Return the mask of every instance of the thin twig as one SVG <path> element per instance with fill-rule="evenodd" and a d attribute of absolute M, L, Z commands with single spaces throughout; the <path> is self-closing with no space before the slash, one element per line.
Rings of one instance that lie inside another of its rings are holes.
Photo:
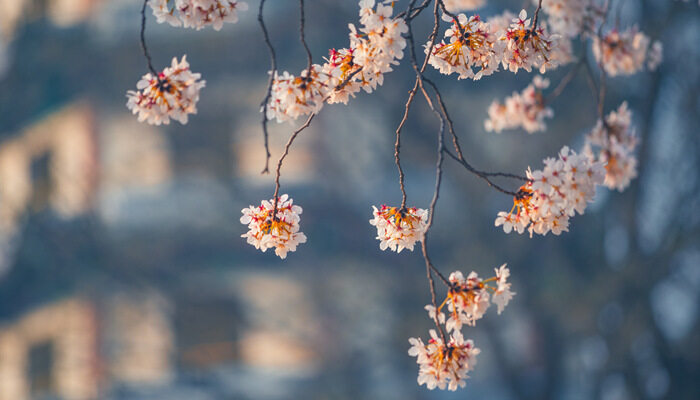
<path fill-rule="evenodd" d="M 278 160 L 276 171 L 275 182 L 274 203 L 272 217 L 276 218 L 277 209 L 280 186 L 281 169 L 285 158 L 288 154 L 290 148 L 297 136 L 304 130 L 309 127 L 314 118 L 320 110 L 310 114 L 304 124 L 303 124 L 293 132 L 284 148 L 284 152 Z M 337 85 L 335 89 L 338 90 L 345 86 L 356 74 L 362 71 L 361 67 L 349 75 L 344 81 Z M 324 98 L 322 102 L 325 103 L 331 95 L 333 93 L 328 93 Z"/>
<path fill-rule="evenodd" d="M 289 152 L 290 147 L 298 135 L 311 124 L 311 122 L 317 114 L 312 112 L 309 116 L 303 125 L 302 125 L 294 131 L 288 140 L 285 146 L 283 153 L 279 159 L 277 165 L 276 172 L 275 185 L 274 200 L 275 200 L 273 212 L 273 217 L 276 218 L 277 202 L 279 194 L 280 186 L 280 181 L 281 171 L 282 165 Z"/>
<path fill-rule="evenodd" d="M 542 4 L 542 0 L 539 0 L 538 5 L 538 6 L 535 11 L 533 19 L 532 31 L 535 32 L 538 23 L 539 13 L 541 10 Z"/>
<path fill-rule="evenodd" d="M 141 46 L 143 53 L 147 60 L 148 68 L 157 80 L 158 74 L 152 64 L 152 60 L 146 44 L 145 37 L 146 15 L 146 10 L 147 4 L 149 0 L 144 0 L 141 11 L 141 23 L 140 38 Z"/>
<path fill-rule="evenodd" d="M 307 68 L 307 79 L 310 79 L 312 66 L 313 64 L 312 58 L 312 54 L 306 41 L 305 36 L 305 21 L 304 4 L 304 0 L 299 0 L 300 6 L 300 40 L 307 54 L 308 67 Z"/>
<path fill-rule="evenodd" d="M 278 161 L 275 180 L 275 188 L 273 212 L 273 219 L 276 218 L 280 185 L 279 181 L 282 164 L 287 155 L 292 143 L 299 133 L 309 126 L 316 114 L 315 112 L 312 112 L 305 123 L 301 127 L 294 131 L 287 143 L 283 154 Z M 300 12 L 300 40 L 307 54 L 307 58 L 308 64 L 306 76 L 301 78 L 307 80 L 308 84 L 312 79 L 311 75 L 313 62 L 312 59 L 312 55 L 305 38 L 305 23 L 304 0 L 299 0 Z M 325 104 L 326 97 L 323 101 Z"/>
<path fill-rule="evenodd" d="M 446 335 L 444 329 L 437 319 L 437 304 L 435 286 L 431 270 L 435 272 L 442 280 L 448 288 L 451 286 L 449 282 L 433 264 L 429 256 L 427 248 L 428 233 L 433 224 L 436 207 L 440 192 L 443 171 L 442 166 L 444 159 L 444 131 L 445 121 L 441 114 L 434 108 L 425 91 L 423 92 L 433 111 L 438 117 L 440 121 L 440 126 L 438 136 L 438 142 L 436 168 L 435 188 L 429 209 L 428 220 L 425 232 L 421 244 L 421 248 L 424 258 L 426 266 L 426 273 L 429 280 L 432 304 L 435 309 L 434 321 L 439 330 L 445 345 L 447 344 Z"/>
<path fill-rule="evenodd" d="M 267 115 L 268 103 L 271 96 L 272 90 L 277 68 L 276 54 L 273 46 L 270 40 L 269 35 L 264 22 L 263 15 L 263 9 L 265 0 L 261 0 L 258 13 L 258 21 L 262 31 L 266 45 L 270 54 L 271 69 L 266 94 L 261 104 L 262 110 L 262 128 L 264 141 L 265 155 L 265 163 L 264 168 L 261 173 L 264 174 L 269 173 L 269 161 L 271 157 L 269 146 L 269 138 L 267 126 Z"/>

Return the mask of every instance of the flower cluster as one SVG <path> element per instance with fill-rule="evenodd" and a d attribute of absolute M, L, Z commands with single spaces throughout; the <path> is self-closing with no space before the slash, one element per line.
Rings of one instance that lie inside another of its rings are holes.
<path fill-rule="evenodd" d="M 380 249 L 385 250 L 388 248 L 399 253 L 405 248 L 412 251 L 416 242 L 422 241 L 427 229 L 428 215 L 427 210 L 414 207 L 410 208 L 405 208 L 389 207 L 383 204 L 379 210 L 373 206 L 373 219 L 369 221 L 371 225 L 376 226 L 377 230 L 377 239 L 380 240 Z"/>
<path fill-rule="evenodd" d="M 447 331 L 460 330 L 463 324 L 474 326 L 476 321 L 482 318 L 490 305 L 489 300 L 497 305 L 499 315 L 515 294 L 510 291 L 511 284 L 507 282 L 510 272 L 505 264 L 495 270 L 497 276 L 483 281 L 473 270 L 465 279 L 461 271 L 456 271 L 450 274 L 449 279 L 451 285 L 444 303 L 447 307 L 450 315 L 445 324 Z M 497 286 L 491 286 L 486 283 L 496 281 Z M 440 314 L 438 309 L 438 318 L 445 319 Z"/>
<path fill-rule="evenodd" d="M 244 2 L 235 0 L 149 0 L 149 4 L 158 23 L 166 22 L 173 26 L 178 27 L 182 26 L 199 30 L 211 25 L 214 30 L 220 30 L 224 23 L 236 23 L 238 20 L 238 12 L 248 10 L 248 4 Z"/>
<path fill-rule="evenodd" d="M 457 20 L 443 14 L 444 21 L 452 22 L 453 26 L 445 32 L 445 37 L 450 39 L 448 44 L 443 41 L 435 44 L 428 42 L 425 46 L 425 54 L 432 50 L 429 60 L 430 64 L 442 73 L 448 75 L 456 72 L 460 79 L 470 78 L 477 80 L 486 75 L 490 75 L 498 69 L 500 59 L 496 56 L 502 53 L 503 41 L 497 40 L 497 35 L 493 33 L 489 25 L 481 20 L 478 15 L 468 18 L 463 14 L 459 14 Z M 474 73 L 476 67 L 478 72 Z"/>
<path fill-rule="evenodd" d="M 192 73 L 185 55 L 179 62 L 173 57 L 171 67 L 166 68 L 156 76 L 150 73 L 145 74 L 137 84 L 137 91 L 127 91 L 127 106 L 134 114 L 138 114 L 139 123 L 145 121 L 150 124 L 154 125 L 169 124 L 171 118 L 183 124 L 187 123 L 189 114 L 193 114 L 197 112 L 196 104 L 199 99 L 199 92 L 205 85 L 199 73 Z"/>
<path fill-rule="evenodd" d="M 251 206 L 242 210 L 243 215 L 240 219 L 241 224 L 247 224 L 249 230 L 242 237 L 247 238 L 247 242 L 264 252 L 270 248 L 275 248 L 275 254 L 284 259 L 289 251 L 295 251 L 298 244 L 305 243 L 307 238 L 300 230 L 300 215 L 302 211 L 301 207 L 293 204 L 293 200 L 285 194 L 277 198 L 276 213 L 274 199 L 263 201 L 259 207 Z"/>
<path fill-rule="evenodd" d="M 638 31 L 635 26 L 623 31 L 613 30 L 601 38 L 594 37 L 593 42 L 593 53 L 597 62 L 601 64 L 606 73 L 611 76 L 624 75 L 631 75 L 636 73 L 643 69 L 646 63 L 647 67 L 651 70 L 655 69 L 661 61 L 662 55 L 662 46 L 658 41 L 650 45 L 650 39 L 643 33 Z"/>
<path fill-rule="evenodd" d="M 450 276 L 447 297 L 437 309 L 432 304 L 425 307 L 430 317 L 441 328 L 441 335 L 450 335 L 447 346 L 434 329 L 430 331 L 431 338 L 426 346 L 420 338 L 410 338 L 409 342 L 412 346 L 409 350 L 409 355 L 416 357 L 419 368 L 418 383 L 426 385 L 429 390 L 436 388 L 453 390 L 465 386 L 468 372 L 474 368 L 476 361 L 475 356 L 480 353 L 471 340 L 464 340 L 461 330 L 463 324 L 474 326 L 476 320 L 480 319 L 489 307 L 490 301 L 497 305 L 499 315 L 515 294 L 510 290 L 511 285 L 508 281 L 510 272 L 505 264 L 495 270 L 495 276 L 485 280 L 480 279 L 475 272 L 471 272 L 466 279 L 460 271 L 453 272 Z M 447 321 L 441 309 L 447 305 L 450 317 Z M 443 332 L 442 325 L 446 328 Z"/>
<path fill-rule="evenodd" d="M 599 121 L 593 129 L 586 137 L 586 144 L 584 152 L 592 159 L 605 165 L 606 173 L 604 183 L 606 187 L 623 191 L 637 174 L 636 166 L 637 162 L 634 152 L 637 142 L 637 138 L 631 124 L 631 114 L 625 101 L 615 110 L 606 116 L 605 121 Z"/>
<path fill-rule="evenodd" d="M 534 66 L 543 73 L 549 69 L 568 63 L 573 59 L 571 39 L 559 41 L 559 35 L 549 35 L 543 23 L 534 28 L 524 9 L 518 17 L 507 11 L 484 22 L 476 15 L 469 18 L 460 13 L 455 20 L 444 14 L 442 18 L 453 24 L 444 34 L 448 39 L 447 43 L 444 39 L 439 43 L 428 42 L 425 46 L 426 55 L 432 48 L 429 60 L 430 64 L 444 74 L 457 73 L 459 79 L 471 78 L 477 80 L 498 70 L 499 64 L 514 73 L 523 68 L 529 72 Z"/>
<path fill-rule="evenodd" d="M 536 27 L 534 27 L 525 10 L 522 10 L 517 18 L 514 18 L 511 25 L 506 31 L 502 39 L 506 41 L 505 51 L 501 60 L 503 67 L 515 73 L 521 68 L 529 72 L 534 67 L 539 69 L 540 73 L 544 73 L 547 68 L 557 67 L 557 60 L 551 57 L 551 52 L 556 46 L 557 35 L 550 35 L 542 24 Z"/>
<path fill-rule="evenodd" d="M 492 102 L 488 110 L 489 117 L 485 122 L 485 130 L 499 132 L 505 129 L 513 129 L 521 127 L 530 133 L 546 130 L 545 118 L 551 118 L 554 112 L 547 106 L 543 95 L 542 90 L 547 88 L 550 84 L 549 80 L 540 76 L 535 76 L 532 83 L 525 88 L 521 93 L 514 92 L 511 96 L 506 98 L 504 104 L 497 101 Z"/>
<path fill-rule="evenodd" d="M 548 158 L 544 160 L 545 166 L 543 170 L 527 171 L 528 183 L 521 187 L 518 195 L 514 199 L 514 204 L 510 212 L 499 212 L 495 222 L 495 226 L 503 226 L 503 230 L 507 233 L 514 231 L 521 233 L 528 229 L 531 237 L 533 233 L 544 235 L 551 231 L 555 236 L 564 231 L 568 231 L 569 219 L 577 213 L 583 214 L 588 202 L 592 201 L 595 194 L 595 186 L 603 183 L 605 176 L 605 168 L 603 163 L 592 160 L 585 155 L 576 153 L 565 146 L 560 151 L 557 158 Z"/>
<path fill-rule="evenodd" d="M 401 35 L 409 30 L 404 20 L 392 18 L 393 8 L 391 4 L 375 4 L 375 0 L 360 0 L 360 30 L 350 23 L 350 47 L 337 50 L 333 49 L 329 51 L 329 56 L 323 65 L 313 64 L 310 71 L 304 70 L 298 78 L 286 72 L 274 77 L 271 96 L 267 109 L 267 118 L 281 122 L 295 119 L 302 115 L 318 112 L 325 102 L 334 103 L 345 103 L 353 96 L 362 89 L 369 93 L 383 83 L 384 74 L 392 70 L 392 65 L 398 64 L 397 60 L 403 58 L 403 51 L 407 42 Z"/>
<path fill-rule="evenodd" d="M 480 8 L 484 6 L 487 0 L 444 0 L 443 3 L 445 7 L 448 11 L 453 12 L 467 11 L 476 9 Z"/>
<path fill-rule="evenodd" d="M 553 32 L 567 38 L 571 38 L 580 34 L 584 29 L 587 21 L 590 17 L 591 0 L 542 0 L 542 10 L 547 14 L 549 26 Z M 533 0 L 533 3 L 538 4 L 539 0 Z"/>
<path fill-rule="evenodd" d="M 411 356 L 418 357 L 416 361 L 420 366 L 417 380 L 419 385 L 425 384 L 427 388 L 431 390 L 437 388 L 443 390 L 447 388 L 452 391 L 465 386 L 469 371 L 473 369 L 476 363 L 476 357 L 480 352 L 471 339 L 465 341 L 460 331 L 456 331 L 450 335 L 450 340 L 446 345 L 434 330 L 430 330 L 430 338 L 427 345 L 419 338 L 410 338 L 409 342 L 412 346 L 407 353 Z"/>

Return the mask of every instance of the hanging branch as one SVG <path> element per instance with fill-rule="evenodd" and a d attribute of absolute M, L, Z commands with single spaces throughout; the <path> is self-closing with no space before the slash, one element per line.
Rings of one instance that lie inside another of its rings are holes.
<path fill-rule="evenodd" d="M 307 54 L 308 67 L 307 68 L 307 79 L 310 80 L 311 69 L 313 64 L 312 63 L 312 54 L 307 43 L 305 39 L 305 21 L 304 4 L 304 0 L 299 0 L 300 8 L 300 40 Z"/>
<path fill-rule="evenodd" d="M 262 128 L 264 141 L 265 157 L 265 163 L 264 168 L 261 173 L 265 174 L 269 173 L 269 161 L 271 157 L 269 146 L 269 136 L 267 126 L 267 115 L 268 103 L 272 93 L 272 89 L 277 69 L 277 63 L 275 50 L 270 40 L 269 35 L 264 22 L 263 15 L 263 8 L 266 0 L 261 0 L 258 13 L 258 21 L 262 30 L 265 42 L 269 52 L 271 65 L 270 75 L 265 96 L 261 103 L 262 113 Z"/>
<path fill-rule="evenodd" d="M 272 212 L 273 219 L 277 219 L 278 194 L 279 196 L 280 182 L 279 184 L 282 163 L 286 157 L 291 146 L 298 134 L 309 126 L 316 114 L 315 112 L 310 114 L 305 123 L 301 127 L 294 131 L 287 143 L 283 154 L 279 159 L 276 171 L 274 200 L 273 213 Z M 300 12 L 300 40 L 307 54 L 308 67 L 306 77 L 307 82 L 311 82 L 312 55 L 305 38 L 305 25 L 304 0 L 299 0 Z"/>
<path fill-rule="evenodd" d="M 147 4 L 149 0 L 144 0 L 141 10 L 141 18 L 140 41 L 142 50 L 145 57 L 147 61 L 148 68 L 153 75 L 157 78 L 158 74 L 152 64 L 152 60 L 146 44 L 145 37 L 146 15 L 145 11 L 146 11 Z"/>

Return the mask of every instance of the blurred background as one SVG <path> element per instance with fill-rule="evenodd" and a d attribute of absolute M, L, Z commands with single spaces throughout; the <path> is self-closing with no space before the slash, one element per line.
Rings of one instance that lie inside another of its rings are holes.
<path fill-rule="evenodd" d="M 487 275 L 504 262 L 510 265 L 516 298 L 501 316 L 490 312 L 477 326 L 464 331 L 483 351 L 466 389 L 454 393 L 419 388 L 415 360 L 407 355 L 409 337 L 426 337 L 431 324 L 422 308 L 430 299 L 421 252 L 380 252 L 370 220 L 372 205 L 400 203 L 393 153 L 394 132 L 414 76 L 408 62 L 396 67 L 376 94 L 360 94 L 347 106 L 329 105 L 295 144 L 283 169 L 282 190 L 303 206 L 302 229 L 310 240 L 284 261 L 256 250 L 241 239 L 240 209 L 273 195 L 273 177 L 264 174 L 259 104 L 265 92 L 269 62 L 256 19 L 257 0 L 236 24 L 197 32 L 157 24 L 149 12 L 146 35 L 157 70 L 186 53 L 193 70 L 208 82 L 189 125 L 150 126 L 138 123 L 125 106 L 125 94 L 147 70 L 138 39 L 140 2 L 136 0 L 0 0 L 0 400 L 49 399 L 490 399 L 700 399 L 700 260 L 698 166 L 700 154 L 700 13 L 697 2 L 627 0 L 619 6 L 621 26 L 635 25 L 664 44 L 664 60 L 658 71 L 609 80 L 606 113 L 628 100 L 639 137 L 639 176 L 623 194 L 601 188 L 585 215 L 573 218 L 569 234 L 532 238 L 504 233 L 493 225 L 497 211 L 510 209 L 512 199 L 493 190 L 449 160 L 430 245 L 434 262 L 445 273 L 458 269 Z M 429 67 L 428 73 L 440 86 L 460 133 L 466 155 L 479 169 L 521 173 L 567 144 L 578 150 L 596 118 L 595 101 L 581 73 L 553 105 L 555 116 L 546 132 L 529 135 L 521 130 L 494 134 L 482 129 L 490 102 L 526 87 L 533 75 L 501 73 L 474 83 L 441 76 Z M 419 98 L 407 123 L 402 150 L 410 206 L 428 207 L 433 188 L 437 120 Z M 346 23 L 358 21 L 356 1 L 309 0 L 307 37 L 317 62 L 330 48 L 348 46 Z M 281 69 L 297 74 L 307 60 L 297 39 L 298 9 L 296 1 L 269 1 L 265 14 Z M 270 123 L 274 162 L 294 125 Z M 492 0 L 480 13 L 483 17 L 523 7 L 522 1 Z M 415 24 L 417 37 L 426 38 L 433 18 L 425 14 Z M 548 74 L 554 86 L 569 70 L 565 67 Z"/>

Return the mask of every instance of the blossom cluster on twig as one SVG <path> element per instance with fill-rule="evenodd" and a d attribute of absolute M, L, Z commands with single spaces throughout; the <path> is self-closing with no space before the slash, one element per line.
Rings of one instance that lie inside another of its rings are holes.
<path fill-rule="evenodd" d="M 402 35 L 408 30 L 404 20 L 399 18 L 392 18 L 393 8 L 391 4 L 375 3 L 375 0 L 361 0 L 359 13 L 361 25 L 359 29 L 349 23 L 350 35 L 350 46 L 339 50 L 331 49 L 325 64 L 312 64 L 298 76 L 285 72 L 278 74 L 275 70 L 271 96 L 267 108 L 267 119 L 275 119 L 279 122 L 294 120 L 300 116 L 316 113 L 323 107 L 324 103 L 341 103 L 345 104 L 361 90 L 370 93 L 378 86 L 383 85 L 384 74 L 392 71 L 392 67 L 402 58 L 406 42 Z"/>
<path fill-rule="evenodd" d="M 491 303 L 496 304 L 499 315 L 515 294 L 511 289 L 511 285 L 508 281 L 510 271 L 505 264 L 495 270 L 495 277 L 483 280 L 473 271 L 465 278 L 461 271 L 455 271 L 450 275 L 447 296 L 440 306 L 429 305 L 425 307 L 431 320 L 437 324 L 440 334 L 435 330 L 429 330 L 430 338 L 426 344 L 419 338 L 409 338 L 410 347 L 408 354 L 416 358 L 416 362 L 419 364 L 418 385 L 424 385 L 431 390 L 436 388 L 454 390 L 465 386 L 468 374 L 476 365 L 476 357 L 480 352 L 472 340 L 465 340 L 461 331 L 463 325 L 474 326 L 476 321 L 484 316 Z M 442 309 L 447 307 L 448 319 Z"/>

